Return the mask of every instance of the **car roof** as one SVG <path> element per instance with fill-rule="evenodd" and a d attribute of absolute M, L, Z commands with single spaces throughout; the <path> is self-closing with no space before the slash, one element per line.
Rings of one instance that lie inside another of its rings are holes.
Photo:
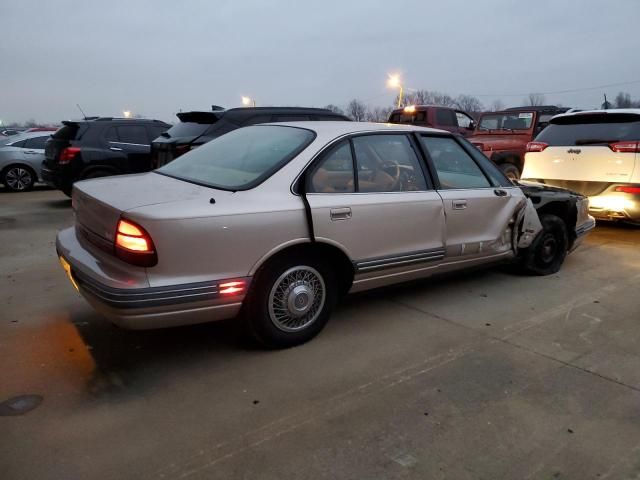
<path fill-rule="evenodd" d="M 51 131 L 41 131 L 37 132 L 25 132 L 6 137 L 1 140 L 10 140 L 13 144 L 13 142 L 22 140 L 35 137 L 48 136 L 52 135 L 55 132 Z"/>
<path fill-rule="evenodd" d="M 239 107 L 223 110 L 197 111 L 181 112 L 176 116 L 185 115 L 183 116 L 194 115 L 213 116 L 219 119 L 224 118 L 239 121 L 258 115 L 265 114 L 285 114 L 300 115 L 304 114 L 321 115 L 328 115 L 336 117 L 343 117 L 346 121 L 347 117 L 343 114 L 334 112 L 328 109 L 309 107 Z"/>
<path fill-rule="evenodd" d="M 580 116 L 584 115 L 595 114 L 629 114 L 640 115 L 640 108 L 620 108 L 616 109 L 610 109 L 604 110 L 600 109 L 594 110 L 586 110 L 569 112 L 556 116 L 559 117 Z"/>
<path fill-rule="evenodd" d="M 352 133 L 371 132 L 409 132 L 413 131 L 422 132 L 443 133 L 451 135 L 451 133 L 443 130 L 406 124 L 381 123 L 367 122 L 335 121 L 300 121 L 298 122 L 276 122 L 261 124 L 256 126 L 266 125 L 283 126 L 288 126 L 308 129 L 324 136 L 339 136 Z"/>

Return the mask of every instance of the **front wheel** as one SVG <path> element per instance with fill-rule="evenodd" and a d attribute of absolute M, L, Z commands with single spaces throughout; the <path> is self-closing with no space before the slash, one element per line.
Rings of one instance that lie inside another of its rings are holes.
<path fill-rule="evenodd" d="M 566 224 L 562 219 L 554 215 L 548 214 L 542 214 L 540 220 L 543 228 L 538 234 L 532 243 L 523 253 L 521 259 L 521 268 L 525 273 L 537 275 L 547 275 L 555 273 L 560 269 L 567 255 L 568 249 L 568 237 Z"/>
<path fill-rule="evenodd" d="M 272 348 L 286 348 L 304 343 L 316 336 L 326 324 L 336 301 L 336 293 L 334 276 L 331 270 L 314 259 L 301 257 L 277 260 L 266 265 L 257 276 L 248 300 L 248 307 L 245 312 L 247 324 L 253 337 L 265 346 Z"/>
<path fill-rule="evenodd" d="M 520 171 L 517 166 L 510 163 L 503 163 L 499 165 L 499 167 L 503 173 L 509 180 L 514 181 L 520 179 Z"/>

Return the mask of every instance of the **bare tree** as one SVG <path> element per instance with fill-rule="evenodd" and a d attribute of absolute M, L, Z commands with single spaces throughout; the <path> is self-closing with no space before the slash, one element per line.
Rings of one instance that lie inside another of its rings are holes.
<path fill-rule="evenodd" d="M 629 93 L 621 92 L 619 92 L 615 98 L 614 104 L 616 108 L 629 108 L 633 107 L 634 103 L 631 98 Z"/>
<path fill-rule="evenodd" d="M 344 115 L 344 111 L 339 107 L 335 105 L 331 104 L 329 104 L 324 107 L 324 108 L 329 110 L 335 113 L 342 115 Z"/>
<path fill-rule="evenodd" d="M 367 108 L 365 116 L 366 120 L 372 122 L 387 122 L 390 114 L 393 109 L 389 107 L 374 107 L 372 108 Z"/>
<path fill-rule="evenodd" d="M 367 106 L 363 103 L 357 99 L 353 99 L 348 104 L 346 113 L 352 120 L 357 121 L 365 121 L 365 118 L 367 110 Z"/>
<path fill-rule="evenodd" d="M 450 107 L 456 107 L 456 100 L 447 94 L 435 91 L 421 90 L 417 90 L 415 91 L 407 92 L 404 96 L 402 104 L 405 105 L 436 105 Z M 397 95 L 394 104 L 398 105 L 398 99 Z"/>
<path fill-rule="evenodd" d="M 456 107 L 467 112 L 480 112 L 484 110 L 484 107 L 480 100 L 475 97 L 468 95 L 463 94 L 456 97 L 455 101 Z"/>
<path fill-rule="evenodd" d="M 505 106 L 503 102 L 501 100 L 497 99 L 493 101 L 490 107 L 490 111 L 499 111 L 504 110 Z"/>
<path fill-rule="evenodd" d="M 537 93 L 530 93 L 526 99 L 525 100 L 525 104 L 528 106 L 540 106 L 544 105 L 545 101 L 545 97 L 543 94 Z"/>

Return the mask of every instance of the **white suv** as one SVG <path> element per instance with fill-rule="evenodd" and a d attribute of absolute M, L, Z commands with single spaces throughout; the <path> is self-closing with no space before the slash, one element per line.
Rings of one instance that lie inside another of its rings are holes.
<path fill-rule="evenodd" d="M 589 213 L 599 220 L 623 220 L 640 224 L 640 109 L 614 109 L 568 113 L 555 116 L 547 127 L 528 145 L 522 178 L 573 190 L 589 197 Z"/>

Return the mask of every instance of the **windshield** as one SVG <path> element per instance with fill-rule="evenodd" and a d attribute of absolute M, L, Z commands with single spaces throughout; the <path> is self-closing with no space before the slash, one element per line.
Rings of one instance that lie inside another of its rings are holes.
<path fill-rule="evenodd" d="M 165 175 L 203 185 L 226 190 L 243 190 L 251 188 L 262 182 L 299 153 L 315 138 L 314 132 L 304 129 L 285 126 L 252 126 L 238 129 L 220 137 L 182 156 L 156 171 Z"/>
<path fill-rule="evenodd" d="M 551 146 L 566 146 L 607 144 L 612 142 L 640 140 L 640 116 L 634 115 L 599 114 L 595 115 L 579 115 L 556 118 L 535 140 L 543 142 Z"/>
<path fill-rule="evenodd" d="M 481 119 L 477 129 L 481 130 L 526 130 L 530 128 L 533 120 L 533 112 L 516 112 L 514 113 L 494 114 L 484 115 Z"/>

